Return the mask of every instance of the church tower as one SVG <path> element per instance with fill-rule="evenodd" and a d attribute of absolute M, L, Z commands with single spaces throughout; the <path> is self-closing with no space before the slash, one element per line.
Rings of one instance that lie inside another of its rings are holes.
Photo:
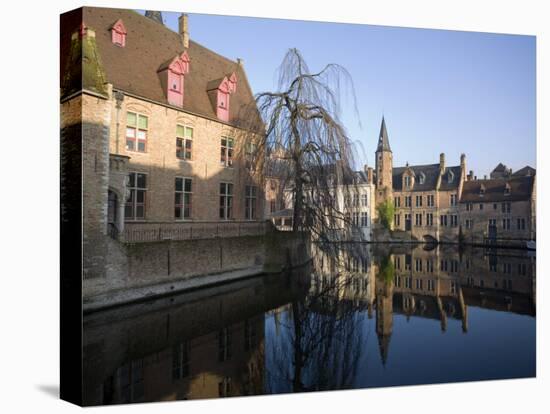
<path fill-rule="evenodd" d="M 376 172 L 376 202 L 378 204 L 387 200 L 392 200 L 392 180 L 393 158 L 391 149 L 389 144 L 389 140 L 384 117 L 383 116 L 381 124 L 377 149 L 376 152 L 376 160 L 375 164 Z"/>

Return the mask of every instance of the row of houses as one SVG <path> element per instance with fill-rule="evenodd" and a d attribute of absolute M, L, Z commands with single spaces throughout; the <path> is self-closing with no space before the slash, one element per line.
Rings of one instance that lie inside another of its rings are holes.
<path fill-rule="evenodd" d="M 131 10 L 83 7 L 61 16 L 61 116 L 63 149 L 73 140 L 82 139 L 82 171 L 84 244 L 95 250 L 104 234 L 119 235 L 133 228 L 147 230 L 147 225 L 170 224 L 176 227 L 189 223 L 250 222 L 272 219 L 279 228 L 292 228 L 292 205 L 285 195 L 285 184 L 280 178 L 282 165 L 256 170 L 254 160 L 266 156 L 256 146 L 264 129 L 241 59 L 228 59 L 191 40 L 187 14 L 180 15 L 178 33 L 164 26 L 161 12 L 147 12 L 143 15 Z M 386 124 L 382 118 L 374 169 L 366 167 L 333 184 L 336 201 L 347 221 L 368 240 L 372 239 L 377 205 L 386 201 L 393 203 L 395 212 L 392 228 L 420 240 L 456 241 L 461 237 L 470 242 L 483 242 L 487 239 L 535 240 L 535 170 L 528 167 L 513 173 L 500 163 L 489 179 L 479 180 L 466 170 L 466 156 L 461 154 L 460 165 L 447 166 L 444 153 L 436 164 L 394 167 Z M 351 195 L 341 190 L 352 184 L 355 191 Z M 69 157 L 62 154 L 62 162 L 70 163 Z"/>

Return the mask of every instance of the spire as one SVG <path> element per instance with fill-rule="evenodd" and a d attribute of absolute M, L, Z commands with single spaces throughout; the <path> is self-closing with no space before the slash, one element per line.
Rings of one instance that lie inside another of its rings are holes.
<path fill-rule="evenodd" d="M 377 152 L 383 151 L 387 151 L 391 152 L 391 149 L 389 144 L 389 140 L 386 127 L 384 116 L 383 116 L 379 135 L 379 139 L 378 143 Z"/>
<path fill-rule="evenodd" d="M 163 19 L 161 11 L 153 11 L 147 10 L 145 13 L 145 17 L 147 17 L 157 22 L 157 23 L 164 24 L 163 21 Z"/>

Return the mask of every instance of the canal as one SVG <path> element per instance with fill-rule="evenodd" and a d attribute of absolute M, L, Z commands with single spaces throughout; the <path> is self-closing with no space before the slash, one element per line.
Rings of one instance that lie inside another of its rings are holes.
<path fill-rule="evenodd" d="M 90 405 L 221 397 L 467 381 L 533 377 L 536 373 L 536 268 L 534 255 L 518 250 L 459 249 L 454 246 L 432 246 L 351 244 L 314 246 L 312 264 L 282 274 L 266 275 L 232 283 L 89 314 L 84 317 L 84 404 Z"/>

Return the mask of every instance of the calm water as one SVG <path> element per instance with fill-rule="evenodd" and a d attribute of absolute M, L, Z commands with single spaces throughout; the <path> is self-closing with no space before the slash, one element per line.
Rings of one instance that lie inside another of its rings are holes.
<path fill-rule="evenodd" d="M 521 251 L 469 249 L 460 253 L 455 247 L 428 249 L 424 247 L 376 246 L 349 244 L 342 247 L 315 248 L 313 265 L 289 273 L 259 277 L 226 285 L 89 315 L 84 320 L 84 400 L 87 405 L 204 398 L 479 380 L 535 377 L 535 328 L 536 300 L 535 257 Z"/>

